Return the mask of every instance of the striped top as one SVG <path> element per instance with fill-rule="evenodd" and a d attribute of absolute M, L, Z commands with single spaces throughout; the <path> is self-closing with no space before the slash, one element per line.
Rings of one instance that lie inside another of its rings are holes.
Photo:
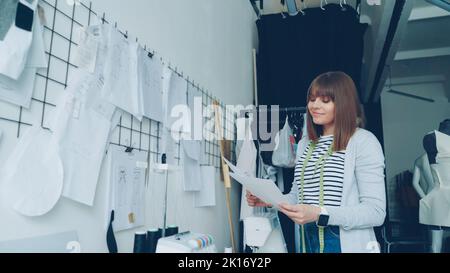
<path fill-rule="evenodd" d="M 333 152 L 333 154 L 325 160 L 324 173 L 324 206 L 332 206 L 336 207 L 340 206 L 342 196 L 345 158 L 345 151 L 338 152 Z M 333 141 L 333 136 L 328 136 L 320 137 L 317 144 L 305 169 L 304 180 L 304 204 L 319 206 L 320 176 L 321 168 L 321 164 L 319 164 L 315 170 L 316 163 L 322 155 L 326 154 Z M 301 175 L 303 164 L 309 152 L 309 146 L 297 162 L 294 175 L 296 184 L 297 182 L 299 196 L 298 197 L 298 202 L 301 203 Z"/>

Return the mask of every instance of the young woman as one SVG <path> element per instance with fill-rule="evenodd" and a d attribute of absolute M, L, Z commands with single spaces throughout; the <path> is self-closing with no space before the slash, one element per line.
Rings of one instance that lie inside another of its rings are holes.
<path fill-rule="evenodd" d="M 384 174 L 384 157 L 380 143 L 372 133 L 358 127 L 362 126 L 362 114 L 354 82 L 349 76 L 342 72 L 328 72 L 317 77 L 312 83 L 308 92 L 307 135 L 299 142 L 293 187 L 287 196 L 291 204 L 279 204 L 279 209 L 296 223 L 296 251 L 306 253 L 380 252 L 373 228 L 384 224 L 386 205 Z M 249 192 L 246 197 L 250 206 L 270 206 Z"/>

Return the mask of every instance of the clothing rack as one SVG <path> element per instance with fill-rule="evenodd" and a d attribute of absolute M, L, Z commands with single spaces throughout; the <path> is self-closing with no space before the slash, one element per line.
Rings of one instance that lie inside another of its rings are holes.
<path fill-rule="evenodd" d="M 249 0 L 250 3 L 257 17 L 259 18 L 263 15 L 261 11 L 264 9 L 264 0 Z M 358 11 L 358 16 L 360 16 L 360 14 L 361 0 L 356 0 L 356 3 L 354 9 Z M 302 4 L 305 4 L 303 3 L 308 2 L 308 0 L 301 0 Z M 283 5 L 285 0 L 279 0 Z M 259 2 L 259 8 L 258 6 L 255 2 Z M 348 6 L 350 5 L 346 4 L 344 4 Z M 341 2 L 338 3 L 341 4 Z M 332 3 L 327 3 L 330 4 Z"/>

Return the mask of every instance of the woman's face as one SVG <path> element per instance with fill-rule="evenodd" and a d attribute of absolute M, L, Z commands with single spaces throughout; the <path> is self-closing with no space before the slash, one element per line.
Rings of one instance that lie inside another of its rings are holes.
<path fill-rule="evenodd" d="M 328 97 L 317 97 L 311 96 L 311 97 L 308 103 L 308 109 L 313 119 L 314 124 L 323 126 L 330 125 L 334 124 L 335 116 L 335 103 Z"/>

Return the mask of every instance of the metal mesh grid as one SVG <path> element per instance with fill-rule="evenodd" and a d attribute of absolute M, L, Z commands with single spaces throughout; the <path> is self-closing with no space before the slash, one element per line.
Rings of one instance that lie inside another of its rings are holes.
<path fill-rule="evenodd" d="M 40 4 L 45 12 L 46 21 L 44 25 L 44 40 L 48 67 L 37 71 L 31 106 L 27 109 L 0 101 L 0 129 L 3 122 L 17 124 L 17 139 L 23 134 L 24 129 L 40 122 L 42 128 L 47 129 L 56 107 L 56 102 L 59 96 L 66 88 L 71 74 L 78 68 L 74 63 L 72 53 L 77 44 L 74 40 L 75 28 L 91 25 L 93 16 L 99 17 L 98 13 L 92 10 L 92 2 L 86 3 L 76 1 L 74 5 L 69 5 L 67 1 L 49 0 L 41 0 Z M 129 147 L 150 153 L 150 162 L 160 162 L 161 123 L 145 118 L 140 122 L 130 114 L 124 113 L 121 118 L 111 137 L 110 144 L 125 147 Z M 220 167 L 220 154 L 218 141 L 204 141 L 204 150 L 206 157 L 204 164 Z M 202 92 L 203 110 L 215 100 L 219 101 L 193 81 L 169 65 L 170 69 Z M 225 106 L 221 104 L 223 111 L 223 134 L 234 139 L 234 113 L 225 112 Z M 177 142 L 177 160 L 180 165 L 180 143 Z M 101 18 L 102 23 L 109 23 L 104 13 Z M 145 44 L 144 49 L 153 55 L 155 51 L 150 52 Z M 123 35 L 128 36 L 128 31 L 123 32 L 119 30 Z M 231 149 L 234 152 L 234 140 Z M 4 126 L 10 129 L 12 126 Z"/>

